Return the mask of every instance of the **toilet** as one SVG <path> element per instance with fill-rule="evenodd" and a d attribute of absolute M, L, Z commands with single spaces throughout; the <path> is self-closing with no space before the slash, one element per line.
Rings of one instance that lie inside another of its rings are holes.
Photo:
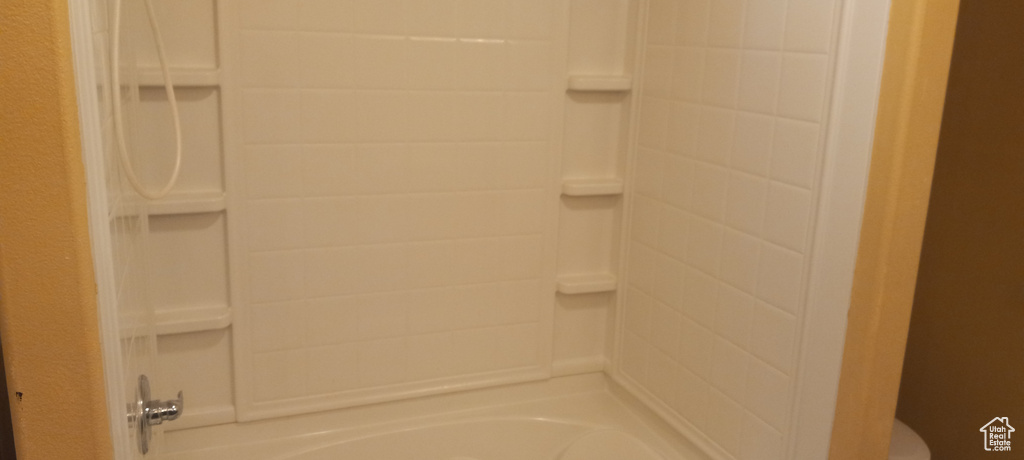
<path fill-rule="evenodd" d="M 921 437 L 909 427 L 898 419 L 895 419 L 892 431 L 888 460 L 930 460 L 931 456 L 928 447 Z"/>

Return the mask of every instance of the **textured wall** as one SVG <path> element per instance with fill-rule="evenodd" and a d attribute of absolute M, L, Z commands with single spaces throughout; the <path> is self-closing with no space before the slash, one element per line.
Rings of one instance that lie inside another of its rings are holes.
<path fill-rule="evenodd" d="M 96 305 L 96 290 L 87 231 L 84 174 L 81 156 L 71 58 L 67 4 L 61 1 L 11 0 L 0 3 L 0 107 L 0 233 L 0 326 L 19 460 L 110 458 L 112 454 L 106 413 Z M 57 419 L 69 422 L 54 424 Z"/>
<path fill-rule="evenodd" d="M 1014 1 L 964 0 L 961 5 L 938 154 L 905 361 L 897 415 L 920 434 L 930 446 L 935 460 L 983 458 L 980 427 L 995 417 L 1009 417 L 1011 426 L 1024 422 L 1024 365 L 1024 342 L 1024 292 L 1020 281 L 1024 278 L 1024 191 L 1024 158 L 1019 150 L 1024 143 L 1024 98 L 1019 88 L 1024 75 L 1024 28 L 1024 4 Z"/>
<path fill-rule="evenodd" d="M 633 179 L 633 203 L 623 335 L 620 363 L 627 380 L 646 391 L 690 428 L 736 458 L 781 459 L 789 425 L 798 328 L 803 316 L 803 285 L 811 240 L 812 208 L 817 199 L 817 169 L 819 164 L 837 1 L 716 1 L 652 0 L 646 39 L 637 159 Z"/>

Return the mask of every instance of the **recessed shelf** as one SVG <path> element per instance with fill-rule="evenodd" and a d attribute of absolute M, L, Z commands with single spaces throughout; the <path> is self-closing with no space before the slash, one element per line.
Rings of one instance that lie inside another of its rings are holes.
<path fill-rule="evenodd" d="M 224 192 L 216 191 L 214 192 L 188 192 L 171 194 L 163 199 L 149 202 L 148 205 L 148 211 L 149 215 L 167 215 L 190 214 L 208 213 L 224 211 L 226 208 Z"/>
<path fill-rule="evenodd" d="M 608 178 L 602 179 L 568 179 L 563 181 L 562 194 L 568 196 L 599 196 L 622 195 L 624 187 L 623 182 L 621 179 Z"/>
<path fill-rule="evenodd" d="M 175 87 L 214 87 L 220 85 L 220 73 L 219 69 L 171 69 L 170 73 L 172 82 Z M 143 87 L 164 87 L 164 79 L 161 69 L 157 68 L 144 68 L 138 70 L 138 84 Z"/>
<path fill-rule="evenodd" d="M 590 75 L 575 75 L 568 78 L 568 91 L 591 92 L 629 92 L 632 88 L 632 78 L 628 76 L 612 76 Z"/>
<path fill-rule="evenodd" d="M 193 308 L 183 308 L 159 309 L 155 311 L 156 331 L 157 335 L 165 335 L 222 329 L 231 325 L 231 311 L 227 306 L 221 305 Z"/>
<path fill-rule="evenodd" d="M 572 295 L 575 294 L 586 294 L 616 291 L 617 287 L 617 280 L 616 276 L 605 273 L 599 273 L 597 274 L 585 274 L 563 275 L 558 277 L 557 282 L 557 293 Z"/>

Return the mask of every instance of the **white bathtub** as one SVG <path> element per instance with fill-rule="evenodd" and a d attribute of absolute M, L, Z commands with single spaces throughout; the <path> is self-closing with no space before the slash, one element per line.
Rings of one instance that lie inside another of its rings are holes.
<path fill-rule="evenodd" d="M 600 373 L 539 382 L 270 420 L 168 432 L 165 436 L 164 460 L 172 460 L 567 460 L 703 460 L 707 457 L 640 406 L 614 391 Z"/>
<path fill-rule="evenodd" d="M 490 419 L 470 418 L 465 421 L 437 426 L 429 426 L 371 436 L 313 449 L 296 455 L 286 455 L 288 459 L 307 460 L 367 459 L 373 458 L 403 460 L 423 459 L 458 460 L 582 459 L 580 452 L 600 452 L 601 457 L 589 460 L 666 460 L 641 440 L 623 431 L 544 419 L 515 418 L 511 419 Z M 615 443 L 612 449 L 600 449 L 609 444 L 608 439 Z"/>

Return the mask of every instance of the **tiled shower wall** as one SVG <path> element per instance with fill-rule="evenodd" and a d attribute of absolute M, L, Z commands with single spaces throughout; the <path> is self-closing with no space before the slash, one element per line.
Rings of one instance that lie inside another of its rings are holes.
<path fill-rule="evenodd" d="M 798 331 L 804 315 L 803 295 L 812 231 L 812 210 L 818 194 L 816 172 L 822 157 L 822 136 L 838 0 L 651 0 L 643 61 L 643 81 L 628 253 L 628 274 L 618 363 L 624 379 L 697 436 L 704 437 L 735 458 L 764 460 L 784 458 L 793 395 Z"/>
<path fill-rule="evenodd" d="M 559 3 L 541 0 L 375 1 L 308 1 L 233 1 L 222 32 L 236 49 L 224 83 L 236 89 L 225 116 L 237 129 L 228 140 L 236 156 L 228 162 L 238 195 L 231 200 L 233 276 L 245 307 L 236 309 L 236 392 L 240 418 L 347 405 L 458 386 L 539 378 L 548 375 L 551 357 L 554 249 L 558 204 L 556 151 L 564 73 L 564 44 L 556 32 L 563 22 Z"/>
<path fill-rule="evenodd" d="M 151 376 L 155 394 L 166 398 L 183 389 L 191 407 L 168 431 L 235 422 L 236 381 L 242 389 L 252 370 L 247 348 L 234 349 L 234 334 L 260 328 L 259 354 L 295 351 L 307 343 L 331 346 L 362 342 L 366 338 L 392 338 L 402 326 L 444 335 L 443 327 L 465 331 L 533 310 L 495 311 L 526 302 L 527 291 L 511 283 L 498 283 L 500 291 L 458 294 L 492 306 L 491 310 L 437 295 L 409 300 L 412 290 L 391 296 L 366 295 L 341 308 L 254 308 L 247 300 L 247 243 L 265 253 L 301 252 L 293 245 L 309 241 L 336 254 L 338 248 L 408 239 L 407 243 L 453 243 L 462 237 L 527 234 L 538 225 L 553 227 L 558 212 L 557 274 L 614 276 L 622 200 L 618 195 L 557 197 L 557 190 L 539 199 L 552 213 L 533 207 L 534 196 L 561 178 L 620 181 L 630 93 L 565 92 L 566 75 L 622 75 L 631 61 L 627 49 L 636 7 L 628 0 L 584 0 L 543 2 L 555 10 L 549 19 L 521 9 L 527 4 L 498 1 L 431 1 L 426 12 L 422 0 L 383 3 L 373 0 L 313 2 L 309 0 L 155 0 L 181 112 L 184 146 L 181 176 L 170 197 L 146 205 L 147 290 L 155 311 L 157 370 Z M 554 375 L 600 371 L 605 361 L 607 317 L 614 300 L 614 286 L 595 292 L 556 295 L 549 285 L 536 300 L 540 320 L 555 323 L 552 332 L 537 334 L 537 349 L 552 348 L 545 363 Z M 311 139 L 311 128 L 271 124 L 260 136 L 291 136 L 289 140 L 244 140 L 243 123 L 251 114 L 242 91 L 299 95 L 337 112 L 308 114 L 321 122 L 317 136 L 342 136 L 331 126 L 365 137 L 368 112 L 337 103 L 343 95 L 361 92 L 374 97 L 388 94 L 419 108 L 430 99 L 445 105 L 415 118 L 412 112 L 385 113 L 373 140 Z M 138 48 L 139 82 L 137 167 L 145 182 L 154 186 L 167 178 L 173 154 L 173 131 L 148 25 L 143 14 L 125 25 L 141 35 L 130 43 Z M 323 232 L 265 232 L 281 221 L 249 223 L 248 191 L 261 204 L 302 204 L 294 213 L 307 213 L 313 204 L 336 212 L 323 215 Z M 504 100 L 520 94 L 526 98 L 550 91 L 553 109 L 529 126 L 498 125 L 509 116 Z M 364 49 L 355 62 L 353 41 L 400 43 L 405 61 Z M 436 317 L 407 317 L 408 327 L 381 319 L 405 308 L 402 304 L 434 304 L 413 314 L 438 313 Z M 446 340 L 428 353 L 440 353 L 429 373 L 457 372 L 456 366 L 442 361 L 475 359 L 445 354 Z M 540 127 L 551 131 L 545 141 L 486 138 Z M 339 377 L 352 379 L 360 372 L 357 360 L 329 362 Z M 389 378 L 380 380 L 392 397 L 411 397 Z M 297 391 L 296 380 L 265 381 L 264 386 Z M 549 69 L 535 63 L 536 53 L 553 52 Z M 553 29 L 552 41 L 532 37 L 536 27 Z M 454 270 L 452 252 L 442 252 L 441 268 Z M 555 16 L 570 9 L 568 34 Z M 487 277 L 490 265 L 458 276 Z M 467 125 L 466 111 L 454 112 L 455 104 L 473 112 L 475 127 Z M 563 146 L 540 152 L 531 148 L 550 141 Z M 340 160 L 330 169 L 305 160 Z M 280 405 L 292 407 L 310 398 L 296 397 Z M 296 373 L 303 385 L 319 375 Z M 322 399 L 303 410 L 324 410 Z M 234 230 L 230 255 L 225 235 Z M 279 49 L 267 37 L 284 37 Z M 552 284 L 556 274 L 545 272 L 546 283 Z M 539 79 L 552 83 L 537 91 Z"/>

